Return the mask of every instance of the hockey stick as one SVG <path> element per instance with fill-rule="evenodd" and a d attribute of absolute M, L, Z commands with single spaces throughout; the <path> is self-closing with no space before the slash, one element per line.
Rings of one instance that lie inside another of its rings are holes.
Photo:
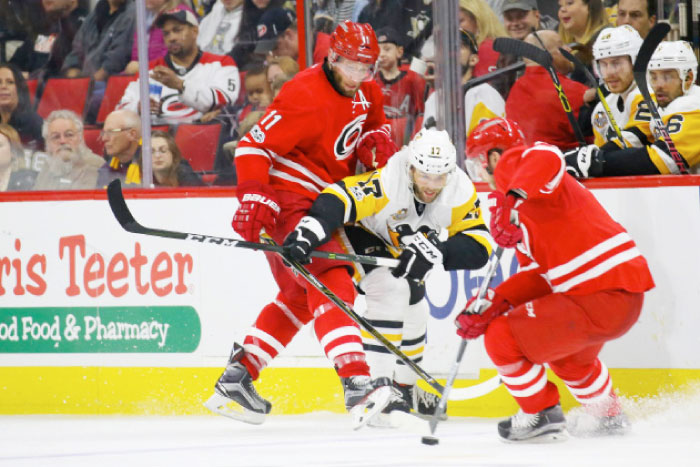
<path fill-rule="evenodd" d="M 575 56 L 568 51 L 562 48 L 559 48 L 560 53 L 568 60 L 574 64 L 575 68 L 584 73 L 591 84 L 596 87 L 597 94 L 607 116 L 609 121 L 622 145 L 626 149 L 628 146 L 624 139 L 621 131 L 614 117 L 597 79 L 586 66 Z"/>
<path fill-rule="evenodd" d="M 503 74 L 514 71 L 519 71 L 525 67 L 525 62 L 519 61 L 514 63 L 486 74 L 471 79 L 466 83 L 464 84 L 462 89 L 464 94 L 471 88 L 489 81 Z"/>
<path fill-rule="evenodd" d="M 568 119 L 577 140 L 581 146 L 587 145 L 585 139 L 571 108 L 571 106 L 564 92 L 560 81 L 552 64 L 552 57 L 550 53 L 533 45 L 520 40 L 503 37 L 499 37 L 494 40 L 493 47 L 495 51 L 502 53 L 508 53 L 526 58 L 535 62 L 547 70 L 557 92 L 560 101 Z"/>
<path fill-rule="evenodd" d="M 130 211 L 124 199 L 120 181 L 116 179 L 108 185 L 107 194 L 110 207 L 119 224 L 128 232 L 173 239 L 193 241 L 202 244 L 216 244 L 216 245 L 282 253 L 283 247 L 269 244 L 249 242 L 232 238 L 217 237 L 201 234 L 196 234 L 157 229 L 146 227 L 138 223 Z M 362 263 L 379 266 L 396 267 L 399 263 L 398 259 L 318 251 L 312 251 L 311 256 L 326 259 Z"/>
<path fill-rule="evenodd" d="M 674 144 L 666 127 L 662 120 L 657 107 L 650 95 L 647 80 L 647 67 L 652 56 L 659 44 L 660 44 L 671 28 L 669 24 L 658 22 L 650 31 L 642 43 L 633 67 L 634 78 L 638 88 L 644 99 L 649 109 L 653 123 L 660 133 L 666 144 L 673 159 L 681 174 L 688 174 L 688 164 L 678 151 Z"/>
<path fill-rule="evenodd" d="M 467 346 L 467 339 L 462 337 L 455 361 L 452 367 L 438 406 L 429 422 L 430 430 L 430 436 L 422 438 L 423 444 L 437 444 L 437 440 L 434 435 L 441 414 L 445 413 L 448 398 L 456 377 Z M 487 292 L 490 283 L 498 268 L 504 248 L 499 246 L 496 249 L 489 263 L 485 277 L 478 291 L 474 309 L 480 311 L 481 304 Z"/>

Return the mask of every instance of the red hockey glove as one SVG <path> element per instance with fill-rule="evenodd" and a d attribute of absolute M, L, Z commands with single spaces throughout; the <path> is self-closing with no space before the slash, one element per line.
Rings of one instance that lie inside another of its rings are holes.
<path fill-rule="evenodd" d="M 377 129 L 363 134 L 360 138 L 355 149 L 356 154 L 360 162 L 368 168 L 380 168 L 387 164 L 388 160 L 398 149 L 391 138 L 389 132 L 384 129 Z"/>
<path fill-rule="evenodd" d="M 495 200 L 495 204 L 490 207 L 491 216 L 490 225 L 491 234 L 498 245 L 505 248 L 512 248 L 522 239 L 523 235 L 522 231 L 519 226 L 518 217 L 518 213 L 514 206 L 518 199 L 512 194 L 504 195 L 503 193 L 494 191 L 489 195 L 489 199 Z"/>
<path fill-rule="evenodd" d="M 233 218 L 232 225 L 233 229 L 247 241 L 252 242 L 259 242 L 261 228 L 268 230 L 273 228 L 276 223 L 276 219 L 280 212 L 280 207 L 277 201 L 277 196 L 275 192 L 272 188 L 257 181 L 252 180 L 241 183 L 237 187 L 237 195 L 240 205 Z"/>
<path fill-rule="evenodd" d="M 511 309 L 510 303 L 504 298 L 496 293 L 494 289 L 488 289 L 485 297 L 481 302 L 480 310 L 475 310 L 477 297 L 472 297 L 468 302 L 464 310 L 456 318 L 455 323 L 458 329 L 457 334 L 465 339 L 474 339 L 484 334 L 490 322 Z"/>

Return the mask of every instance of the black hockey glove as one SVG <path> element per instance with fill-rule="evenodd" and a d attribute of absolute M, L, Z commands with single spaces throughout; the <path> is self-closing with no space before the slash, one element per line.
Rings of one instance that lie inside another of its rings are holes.
<path fill-rule="evenodd" d="M 288 256 L 302 264 L 308 264 L 311 260 L 310 256 L 312 251 L 327 241 L 330 236 L 326 231 L 324 224 L 319 219 L 309 216 L 305 216 L 299 222 L 293 231 L 284 239 L 283 246 Z"/>
<path fill-rule="evenodd" d="M 397 229 L 400 235 L 400 241 L 405 246 L 404 250 L 399 257 L 400 264 L 392 270 L 392 275 L 399 278 L 404 277 L 419 282 L 424 281 L 428 274 L 435 264 L 442 264 L 443 260 L 442 244 L 439 240 L 436 232 L 429 230 L 421 231 L 407 235 L 401 235 L 401 229 Z"/>
<path fill-rule="evenodd" d="M 600 148 L 592 144 L 565 152 L 564 157 L 566 165 L 566 171 L 577 179 L 584 178 L 594 177 L 602 175 L 604 162 Z"/>

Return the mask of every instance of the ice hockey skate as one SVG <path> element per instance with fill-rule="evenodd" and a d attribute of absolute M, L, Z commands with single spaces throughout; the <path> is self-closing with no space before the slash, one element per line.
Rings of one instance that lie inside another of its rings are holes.
<path fill-rule="evenodd" d="M 346 408 L 352 416 L 353 422 L 353 429 L 358 430 L 364 426 L 380 413 L 389 403 L 392 396 L 392 387 L 389 378 L 379 378 L 373 381 L 369 376 L 358 375 L 345 378 L 340 378 L 343 386 Z"/>
<path fill-rule="evenodd" d="M 516 443 L 517 442 L 544 443 L 562 441 L 568 439 L 568 433 L 566 429 L 566 422 L 560 403 L 534 414 L 529 414 L 525 413 L 521 410 L 515 415 L 506 420 L 502 421 L 498 424 L 498 434 L 503 441 Z"/>
<path fill-rule="evenodd" d="M 210 410 L 221 415 L 251 424 L 262 424 L 271 409 L 271 403 L 260 396 L 253 385 L 252 377 L 244 365 L 239 362 L 244 354 L 243 348 L 235 343 L 229 362 L 215 386 L 215 393 L 203 404 Z"/>
<path fill-rule="evenodd" d="M 412 385 L 404 385 L 394 382 L 394 386 L 401 394 L 402 398 L 408 406 L 413 414 L 421 418 L 428 419 L 432 417 L 440 402 L 440 396 L 426 391 L 421 388 L 416 384 Z M 440 414 L 439 419 L 443 421 L 447 419 L 447 414 Z"/>
<path fill-rule="evenodd" d="M 631 430 L 631 425 L 629 419 L 623 411 L 618 398 L 615 394 L 600 403 L 572 409 L 567 421 L 567 427 L 572 436 L 581 437 L 618 436 L 627 434 Z"/>

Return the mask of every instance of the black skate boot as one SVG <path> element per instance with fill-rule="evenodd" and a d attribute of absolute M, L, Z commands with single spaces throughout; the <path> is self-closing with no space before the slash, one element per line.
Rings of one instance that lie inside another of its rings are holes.
<path fill-rule="evenodd" d="M 393 386 L 399 391 L 404 402 L 410 409 L 413 414 L 422 418 L 427 419 L 432 417 L 440 402 L 440 396 L 431 393 L 424 390 L 417 385 L 406 385 L 400 384 L 394 381 Z M 438 419 L 445 421 L 447 418 L 446 414 L 442 413 Z"/>
<path fill-rule="evenodd" d="M 204 404 L 209 410 L 234 419 L 253 424 L 263 424 L 266 415 L 271 411 L 271 403 L 260 396 L 255 389 L 251 376 L 246 368 L 240 361 L 244 354 L 243 348 L 235 343 L 228 364 L 215 386 L 215 392 Z"/>
<path fill-rule="evenodd" d="M 510 442 L 529 442 L 533 443 L 562 441 L 568 439 L 568 434 L 566 428 L 566 422 L 560 404 L 558 404 L 541 411 L 535 414 L 526 414 L 521 410 L 515 415 L 506 420 L 499 422 L 498 427 L 498 434 L 503 441 Z"/>
<path fill-rule="evenodd" d="M 382 411 L 389 403 L 392 396 L 392 392 L 391 381 L 387 378 L 379 378 L 373 381 L 369 376 L 358 375 L 345 378 L 341 378 L 344 392 L 346 409 L 350 412 L 353 418 L 353 428 L 356 430 L 361 428 Z"/>

